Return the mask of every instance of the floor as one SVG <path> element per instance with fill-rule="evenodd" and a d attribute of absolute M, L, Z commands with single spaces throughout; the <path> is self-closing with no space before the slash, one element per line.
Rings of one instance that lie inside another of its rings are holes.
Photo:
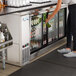
<path fill-rule="evenodd" d="M 10 76 L 76 76 L 76 58 L 68 58 L 62 57 L 64 56 L 56 51 L 58 50 L 56 50 L 43 57 L 30 64 L 27 65 L 15 72 L 9 75 Z M 61 47 L 60 49 L 64 47 L 66 46 Z"/>
<path fill-rule="evenodd" d="M 28 69 L 28 72 L 29 70 L 32 65 L 36 64 L 36 66 L 38 66 L 42 64 L 42 65 L 45 64 L 44 61 L 41 60 L 39 58 L 40 58 L 45 55 L 49 53 L 59 47 L 60 47 L 65 44 L 66 44 L 66 39 L 64 39 L 58 42 L 56 43 L 58 44 L 56 44 L 48 50 L 49 51 L 44 54 L 30 61 L 31 63 L 31 64 L 24 66 L 25 67 L 29 68 Z M 2 68 L 2 63 L 0 63 L 0 76 L 10 76 L 15 73 L 15 71 L 19 70 L 21 68 L 19 67 L 7 64 L 6 65 L 6 69 L 4 71 Z M 42 58 L 48 57 L 46 56 Z M 38 61 L 37 59 L 38 59 L 39 59 Z M 34 65 L 33 67 L 35 67 Z M 16 76 L 18 76 L 17 74 Z M 20 76 L 22 76 L 21 74 Z M 29 76 L 28 74 L 27 76 Z M 61 44 L 62 44 L 63 45 L 61 45 Z M 34 61 L 35 61 L 36 62 L 34 62 Z M 37 65 L 37 64 L 38 64 L 39 65 Z M 46 63 L 46 65 L 47 65 L 47 64 Z M 36 68 L 37 68 L 38 67 L 36 67 Z M 33 62 L 33 63 L 32 63 L 32 62 Z M 28 66 L 29 66 L 29 67 L 28 67 Z"/>
<path fill-rule="evenodd" d="M 2 68 L 2 63 L 0 63 L 0 76 L 7 76 L 12 73 L 20 69 L 20 67 L 15 66 L 7 64 L 6 63 L 6 67 L 4 71 Z"/>

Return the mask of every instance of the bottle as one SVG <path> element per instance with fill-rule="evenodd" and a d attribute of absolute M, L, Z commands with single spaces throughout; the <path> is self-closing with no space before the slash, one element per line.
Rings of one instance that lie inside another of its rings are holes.
<path fill-rule="evenodd" d="M 31 24 L 33 27 L 33 20 L 31 20 Z"/>
<path fill-rule="evenodd" d="M 10 37 L 9 34 L 7 27 L 5 30 L 5 41 L 8 41 Z"/>
<path fill-rule="evenodd" d="M 0 31 L 0 43 L 3 42 L 5 42 L 5 38 L 4 33 Z"/>
<path fill-rule="evenodd" d="M 3 4 L 6 5 L 7 5 L 7 0 L 3 0 Z"/>
<path fill-rule="evenodd" d="M 5 0 L 3 0 L 3 4 L 5 5 Z"/>
<path fill-rule="evenodd" d="M 2 7 L 2 3 L 1 0 L 0 1 L 0 9 Z"/>
<path fill-rule="evenodd" d="M 0 0 L 1 4 L 2 6 L 3 4 L 3 0 Z"/>

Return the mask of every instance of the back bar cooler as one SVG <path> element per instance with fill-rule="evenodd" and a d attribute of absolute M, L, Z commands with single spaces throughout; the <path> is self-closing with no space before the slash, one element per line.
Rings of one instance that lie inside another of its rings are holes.
<path fill-rule="evenodd" d="M 37 56 L 40 50 L 41 49 L 55 42 L 56 41 L 58 41 L 58 39 L 63 37 L 64 35 L 65 37 L 64 23 L 65 25 L 64 17 L 65 19 L 64 15 L 65 17 L 64 11 L 65 13 L 65 8 L 64 8 L 60 10 L 58 14 L 57 13 L 53 19 L 49 21 L 50 27 L 47 27 L 45 24 L 45 22 L 44 17 L 46 16 L 46 12 L 44 12 L 38 15 L 34 15 L 28 14 L 30 11 L 28 13 L 26 12 L 11 14 L 3 16 L 0 17 L 0 21 L 3 23 L 7 24 L 9 30 L 13 38 L 13 46 L 9 48 L 8 47 L 7 54 L 7 62 L 13 64 L 17 65 L 22 66 L 28 63 L 29 63 L 30 60 L 32 55 L 34 54 L 35 55 L 34 58 Z M 52 12 L 48 13 L 48 14 L 52 14 L 50 13 Z"/>

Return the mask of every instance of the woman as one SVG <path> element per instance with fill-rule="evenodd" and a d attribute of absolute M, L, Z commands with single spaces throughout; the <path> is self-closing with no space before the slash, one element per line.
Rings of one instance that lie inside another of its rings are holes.
<path fill-rule="evenodd" d="M 67 23 L 67 28 L 66 32 L 67 36 L 67 47 L 63 49 L 57 51 L 60 53 L 67 53 L 62 55 L 66 57 L 76 57 L 76 0 L 62 0 L 64 4 L 65 3 L 68 4 L 69 13 Z M 73 50 L 71 50 L 71 46 L 72 38 L 73 36 Z"/>

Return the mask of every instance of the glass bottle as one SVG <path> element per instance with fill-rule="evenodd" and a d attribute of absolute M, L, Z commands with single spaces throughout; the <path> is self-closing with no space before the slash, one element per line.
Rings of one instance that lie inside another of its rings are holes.
<path fill-rule="evenodd" d="M 0 31 L 0 43 L 5 42 L 5 38 L 4 33 Z"/>
<path fill-rule="evenodd" d="M 8 41 L 10 37 L 9 38 L 9 33 L 7 27 L 5 30 L 5 41 Z"/>

